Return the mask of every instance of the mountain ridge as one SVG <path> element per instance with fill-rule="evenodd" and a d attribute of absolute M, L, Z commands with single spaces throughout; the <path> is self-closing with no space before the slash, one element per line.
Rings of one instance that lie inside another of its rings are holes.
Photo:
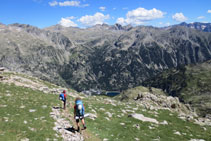
<path fill-rule="evenodd" d="M 211 32 L 211 23 L 202 23 L 198 22 L 190 23 L 189 24 L 184 22 L 178 25 L 183 26 L 195 29 L 206 32 Z"/>
<path fill-rule="evenodd" d="M 7 68 L 33 74 L 49 81 L 66 86 L 69 86 L 80 91 L 84 89 L 96 88 L 109 90 L 114 89 L 122 90 L 140 85 L 142 81 L 166 69 L 178 66 L 178 65 L 202 62 L 211 59 L 211 33 L 200 31 L 183 26 L 176 26 L 165 28 L 158 28 L 150 26 L 140 26 L 136 27 L 115 25 L 111 26 L 105 24 L 85 29 L 73 28 L 68 28 L 58 25 L 43 29 L 28 25 L 18 24 L 6 25 L 1 26 L 0 47 L 2 51 L 0 55 L 0 65 Z"/>

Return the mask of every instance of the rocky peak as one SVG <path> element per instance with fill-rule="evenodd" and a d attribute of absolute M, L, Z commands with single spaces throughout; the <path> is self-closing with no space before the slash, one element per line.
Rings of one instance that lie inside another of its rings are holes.
<path fill-rule="evenodd" d="M 129 25 L 124 26 L 124 29 L 128 31 L 134 28 L 133 27 L 133 26 L 129 24 Z"/>
<path fill-rule="evenodd" d="M 10 27 L 14 27 L 18 29 L 18 28 L 24 30 L 25 32 L 37 35 L 40 35 L 42 32 L 42 30 L 37 27 L 26 24 L 22 24 L 17 23 L 8 25 Z"/>
<path fill-rule="evenodd" d="M 103 23 L 104 24 L 97 24 L 91 27 L 86 28 L 88 29 L 92 29 L 101 30 L 107 30 L 111 27 L 107 24 Z"/>
<path fill-rule="evenodd" d="M 124 29 L 122 25 L 117 23 L 113 26 L 116 30 L 123 30 Z"/>
<path fill-rule="evenodd" d="M 202 23 L 198 22 L 190 23 L 189 24 L 184 22 L 178 25 L 183 26 L 195 29 L 206 32 L 211 32 L 211 23 Z"/>
<path fill-rule="evenodd" d="M 52 29 L 56 30 L 54 31 L 59 31 L 64 29 L 68 27 L 65 27 L 59 24 L 57 24 L 46 28 L 47 30 Z"/>

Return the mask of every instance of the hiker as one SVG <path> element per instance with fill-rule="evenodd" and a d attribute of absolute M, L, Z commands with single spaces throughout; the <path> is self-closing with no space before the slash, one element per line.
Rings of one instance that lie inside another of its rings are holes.
<path fill-rule="evenodd" d="M 66 95 L 67 97 L 66 92 L 64 89 L 63 91 L 59 96 L 60 100 L 64 101 L 63 102 L 63 109 L 66 109 Z"/>
<path fill-rule="evenodd" d="M 84 117 L 85 111 L 84 113 L 85 109 L 84 106 L 82 102 L 81 97 L 80 99 L 79 97 L 75 99 L 74 112 L 74 118 L 76 119 L 77 131 L 79 132 L 80 131 L 79 118 L 81 120 L 83 125 L 84 129 L 86 129 Z"/>

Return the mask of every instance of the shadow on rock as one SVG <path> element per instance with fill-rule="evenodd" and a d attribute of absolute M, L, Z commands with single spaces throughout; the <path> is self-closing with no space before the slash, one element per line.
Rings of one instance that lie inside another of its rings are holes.
<path fill-rule="evenodd" d="M 71 132 L 74 133 L 76 132 L 75 128 L 71 127 L 67 128 L 64 129 Z"/>

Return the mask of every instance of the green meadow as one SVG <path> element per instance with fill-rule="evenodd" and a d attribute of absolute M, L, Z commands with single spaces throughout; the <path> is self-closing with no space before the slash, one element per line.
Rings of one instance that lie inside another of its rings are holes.
<path fill-rule="evenodd" d="M 58 96 L 47 94 L 41 93 L 43 92 L 33 90 L 29 88 L 18 87 L 14 85 L 9 85 L 0 83 L 0 140 L 8 141 L 19 140 L 27 138 L 31 140 L 61 139 L 61 138 L 57 137 L 55 130 L 53 132 L 54 122 L 50 116 L 51 108 L 58 103 Z"/>
<path fill-rule="evenodd" d="M 94 140 L 114 140 L 127 141 L 134 140 L 147 141 L 151 140 L 170 141 L 176 141 L 180 140 L 184 141 L 188 141 L 192 139 L 202 139 L 207 141 L 211 141 L 211 127 L 198 125 L 192 122 L 186 121 L 179 119 L 177 113 L 174 113 L 168 110 L 161 110 L 155 111 L 146 109 L 133 101 L 135 93 L 148 91 L 148 89 L 143 87 L 139 87 L 127 91 L 124 93 L 131 93 L 127 97 L 131 100 L 121 101 L 119 100 L 119 96 L 115 97 L 97 96 L 86 96 L 79 94 L 83 99 L 83 102 L 85 106 L 85 113 L 91 113 L 97 116 L 94 120 L 87 117 L 86 120 L 87 130 L 83 131 L 82 134 L 89 137 L 84 139 L 89 141 Z M 40 91 L 29 88 L 20 87 L 13 84 L 8 84 L 0 83 L 0 141 L 33 140 L 37 141 L 50 140 L 63 140 L 53 129 L 55 121 L 50 117 L 50 113 L 53 106 L 57 106 L 62 103 L 58 99 L 58 95 L 50 94 L 46 94 Z M 164 125 L 148 122 L 143 122 L 129 116 L 134 113 L 142 114 L 146 117 L 155 119 L 160 123 L 165 121 L 169 124 Z M 73 113 L 74 97 L 68 95 L 68 109 L 66 110 L 67 114 L 73 117 Z M 75 121 L 66 117 L 66 118 L 74 127 Z M 153 91 L 160 94 L 164 94 L 159 90 L 153 88 Z M 34 81 L 44 82 L 35 78 L 27 77 Z M 51 89 L 55 86 L 45 81 L 46 83 Z M 75 90 L 69 91 L 70 95 L 74 95 Z M 61 114 L 65 112 L 61 110 Z M 6 74 L 9 75 L 16 75 L 14 74 Z"/>
<path fill-rule="evenodd" d="M 161 110 L 157 111 L 147 110 L 142 107 L 137 106 L 135 103 L 127 102 L 114 102 L 116 106 L 106 103 L 104 99 L 111 99 L 107 97 L 88 97 L 90 98 L 84 99 L 86 108 L 86 112 L 93 113 L 93 108 L 96 112 L 97 118 L 94 120 L 90 119 L 86 119 L 87 126 L 89 131 L 103 140 L 103 139 L 114 140 L 123 140 L 127 141 L 131 140 L 150 141 L 148 140 L 175 141 L 181 140 L 186 141 L 193 139 L 203 139 L 207 141 L 211 140 L 211 127 L 202 127 L 193 123 L 193 122 L 184 121 L 178 118 L 176 114 L 171 112 L 167 110 Z M 142 114 L 147 117 L 153 118 L 160 122 L 167 121 L 168 125 L 157 124 L 148 122 L 144 122 L 127 116 L 133 113 L 133 111 L 136 113 Z M 112 117 L 110 117 L 105 113 L 108 112 L 112 114 Z M 122 110 L 127 110 L 127 113 L 123 113 Z M 182 135 L 177 135 L 176 132 L 178 132 Z"/>

